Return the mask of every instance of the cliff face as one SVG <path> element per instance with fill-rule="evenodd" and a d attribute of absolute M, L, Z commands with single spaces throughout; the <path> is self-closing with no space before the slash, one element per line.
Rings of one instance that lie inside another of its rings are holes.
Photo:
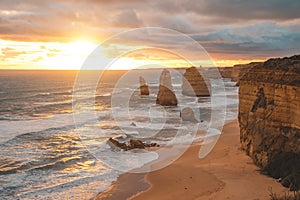
<path fill-rule="evenodd" d="M 254 67 L 240 79 L 239 98 L 239 118 L 241 134 L 240 137 L 242 147 L 258 166 L 265 167 L 274 158 L 278 155 L 286 152 L 293 153 L 300 153 L 300 56 L 292 56 L 294 57 L 279 59 L 271 59 L 261 64 Z"/>
<path fill-rule="evenodd" d="M 234 65 L 232 70 L 231 73 L 231 79 L 233 82 L 237 82 L 237 85 L 239 85 L 239 80 L 254 67 L 256 67 L 262 65 L 262 63 L 258 62 L 251 62 L 253 63 L 246 64 L 242 64 Z"/>
<path fill-rule="evenodd" d="M 233 67 L 218 67 L 220 74 L 223 78 L 232 78 L 232 75 Z"/>
<path fill-rule="evenodd" d="M 210 93 L 205 81 L 202 77 L 201 75 L 196 67 L 192 67 L 187 69 L 186 70 L 182 79 L 182 93 L 183 95 L 192 96 L 198 96 L 196 97 L 205 96 L 210 96 Z"/>
<path fill-rule="evenodd" d="M 204 71 L 204 75 L 209 78 L 220 78 L 220 76 L 223 78 L 230 78 L 232 77 L 232 73 L 233 67 L 212 67 L 203 69 Z"/>

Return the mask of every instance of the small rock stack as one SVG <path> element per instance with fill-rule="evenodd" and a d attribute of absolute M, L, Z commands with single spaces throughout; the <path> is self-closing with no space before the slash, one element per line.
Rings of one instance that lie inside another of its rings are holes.
<path fill-rule="evenodd" d="M 144 95 L 148 96 L 149 94 L 149 89 L 147 84 L 144 78 L 143 77 L 139 77 L 140 89 L 140 95 Z"/>

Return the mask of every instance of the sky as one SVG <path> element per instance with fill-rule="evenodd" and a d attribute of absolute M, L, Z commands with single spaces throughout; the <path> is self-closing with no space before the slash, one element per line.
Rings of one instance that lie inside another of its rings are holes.
<path fill-rule="evenodd" d="M 184 35 L 196 41 L 209 55 L 204 59 L 209 59 L 217 66 L 230 66 L 241 63 L 248 63 L 254 61 L 262 61 L 274 57 L 281 57 L 299 54 L 300 44 L 300 0 L 294 0 L 195 0 L 83 0 L 79 1 L 71 0 L 58 1 L 42 0 L 0 0 L 0 69 L 79 69 L 90 54 L 97 47 L 101 46 L 101 60 L 110 61 L 122 54 L 122 60 L 117 63 L 115 68 L 129 68 L 136 64 L 145 63 L 146 59 L 156 62 L 170 63 L 179 67 L 188 64 L 178 58 L 183 55 L 171 56 L 179 49 L 185 55 L 192 55 L 187 59 L 200 60 L 202 56 L 196 53 L 195 45 L 186 44 Z M 156 35 L 152 35 L 147 32 L 138 31 L 146 27 L 160 27 L 164 29 L 158 33 L 160 39 L 156 41 Z M 157 51 L 141 50 L 134 53 L 127 53 L 134 49 L 153 48 Z M 161 53 L 161 49 L 172 53 Z M 125 31 L 131 31 L 129 35 Z M 120 39 L 114 39 L 120 35 Z M 166 32 L 165 29 L 171 30 Z"/>

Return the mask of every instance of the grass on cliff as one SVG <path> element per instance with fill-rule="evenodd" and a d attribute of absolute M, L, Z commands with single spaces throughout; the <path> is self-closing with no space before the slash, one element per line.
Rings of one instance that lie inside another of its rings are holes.
<path fill-rule="evenodd" d="M 298 191 L 289 192 L 285 192 L 283 195 L 279 195 L 274 193 L 271 191 L 270 192 L 270 200 L 300 200 L 300 192 Z"/>
<path fill-rule="evenodd" d="M 293 191 L 297 191 L 300 190 L 300 153 L 287 152 L 283 152 L 273 157 L 266 166 L 262 169 L 262 173 L 270 176 L 276 179 L 279 179 L 281 183 L 283 186 L 288 188 Z"/>

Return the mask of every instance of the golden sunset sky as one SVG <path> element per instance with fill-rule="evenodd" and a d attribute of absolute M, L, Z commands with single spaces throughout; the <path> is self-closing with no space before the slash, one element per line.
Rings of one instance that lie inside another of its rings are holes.
<path fill-rule="evenodd" d="M 266 60 L 271 57 L 282 57 L 299 53 L 300 41 L 300 0 L 269 0 L 263 1 L 255 0 L 251 1 L 241 0 L 159 0 L 84 0 L 80 1 L 70 0 L 65 1 L 35 0 L 0 0 L 0 69 L 79 69 L 85 60 L 95 48 L 115 35 L 123 32 L 145 27 L 160 27 L 174 30 L 187 35 L 199 43 L 208 53 L 214 63 L 218 66 L 231 66 L 235 64 Z M 163 45 L 159 42 L 151 40 L 151 35 L 138 34 L 129 39 L 123 38 L 118 40 L 108 49 L 103 48 L 99 55 L 103 60 L 112 60 L 121 52 L 125 52 L 131 49 L 156 47 L 166 49 L 170 51 L 181 48 L 194 59 L 199 59 L 192 46 L 186 45 L 179 39 L 166 42 L 165 37 L 176 37 L 163 34 L 162 41 Z M 187 63 L 181 63 L 178 57 L 152 50 L 149 55 L 147 51 L 126 55 L 115 67 L 121 69 L 127 69 L 139 62 L 145 64 L 145 60 L 157 60 L 170 66 L 181 67 Z"/>

